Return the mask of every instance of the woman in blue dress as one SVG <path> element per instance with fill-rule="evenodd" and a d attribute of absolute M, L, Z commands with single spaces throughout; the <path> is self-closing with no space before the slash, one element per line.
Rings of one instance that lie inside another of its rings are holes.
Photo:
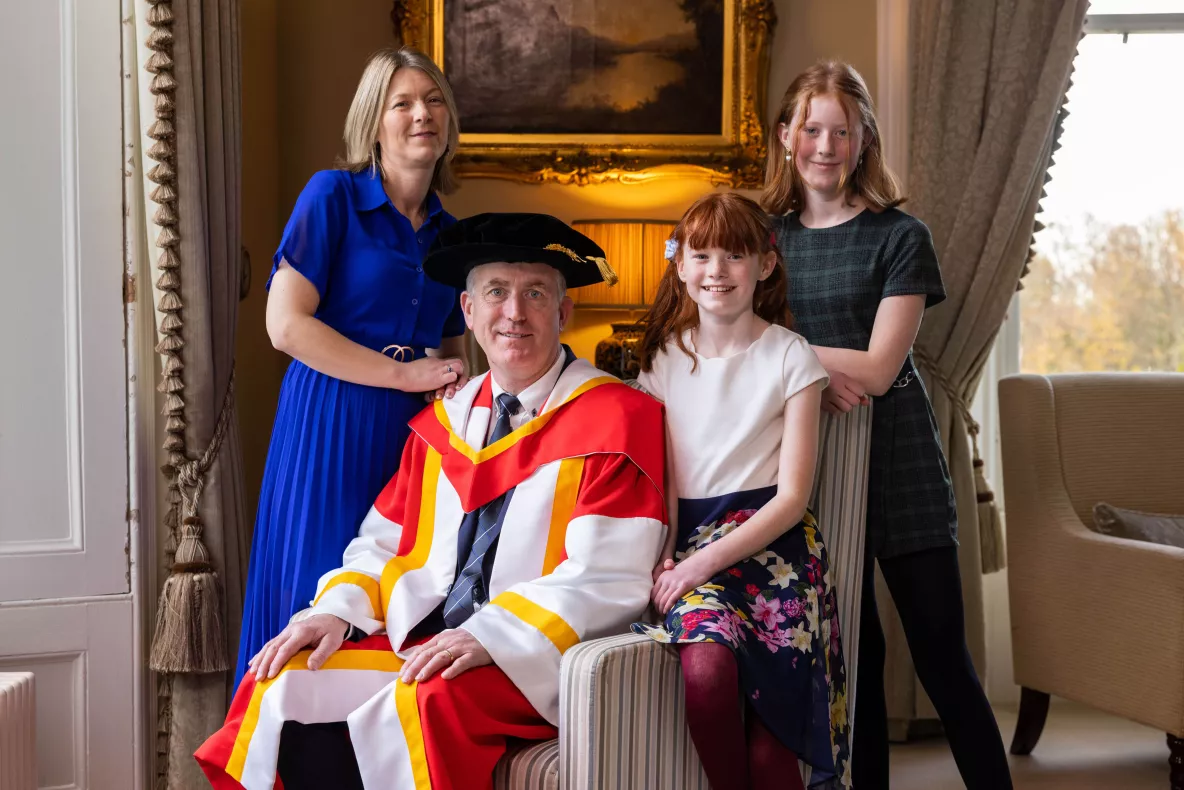
<path fill-rule="evenodd" d="M 411 417 L 424 407 L 426 398 L 449 397 L 467 379 L 460 345 L 464 327 L 456 291 L 425 277 L 421 261 L 440 230 L 456 221 L 444 211 L 437 195 L 456 186 L 449 166 L 459 135 L 455 102 L 444 76 L 430 59 L 412 49 L 376 52 L 365 68 L 347 117 L 344 138 L 347 151 L 340 169 L 316 172 L 299 197 L 274 257 L 266 315 L 267 331 L 275 347 L 293 357 L 281 387 L 255 524 L 235 682 L 239 682 L 251 657 L 311 601 L 320 574 L 340 565 L 342 554 L 378 493 L 396 471 Z"/>

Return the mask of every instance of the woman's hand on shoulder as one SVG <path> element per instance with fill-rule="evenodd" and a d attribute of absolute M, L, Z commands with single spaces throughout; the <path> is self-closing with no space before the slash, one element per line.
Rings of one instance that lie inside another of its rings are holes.
<path fill-rule="evenodd" d="M 439 400 L 443 398 L 447 398 L 451 399 L 454 395 L 466 386 L 470 379 L 468 375 L 462 372 L 455 383 L 439 388 L 433 393 L 426 393 L 425 396 L 428 401 Z"/>
<path fill-rule="evenodd" d="M 393 388 L 412 393 L 426 393 L 429 400 L 434 400 L 437 392 L 445 393 L 451 387 L 454 391 L 465 376 L 464 361 L 458 357 L 438 358 L 429 356 L 409 362 L 395 362 L 395 374 Z"/>
<path fill-rule="evenodd" d="M 838 370 L 829 370 L 829 385 L 823 390 L 822 399 L 822 410 L 832 414 L 840 414 L 849 412 L 857 406 L 870 404 L 870 399 L 865 388 L 852 377 Z"/>
<path fill-rule="evenodd" d="M 467 384 L 471 377 L 464 370 L 464 360 L 458 360 L 460 365 L 460 373 L 455 382 L 436 389 L 430 392 L 425 392 L 425 400 L 431 402 L 445 398 L 451 398 Z M 454 370 L 458 369 L 454 363 Z"/>
<path fill-rule="evenodd" d="M 428 349 L 427 353 L 429 357 L 448 360 L 453 370 L 459 373 L 455 381 L 425 392 L 425 400 L 430 402 L 444 398 L 451 398 L 468 383 L 470 377 L 467 372 L 464 339 L 464 335 L 443 338 L 438 349 Z"/>

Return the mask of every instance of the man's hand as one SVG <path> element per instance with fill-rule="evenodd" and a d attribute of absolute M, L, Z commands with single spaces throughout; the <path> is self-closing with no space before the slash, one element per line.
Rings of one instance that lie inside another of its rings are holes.
<path fill-rule="evenodd" d="M 299 622 L 291 623 L 276 637 L 271 640 L 249 661 L 248 672 L 255 674 L 257 682 L 276 677 L 285 664 L 299 651 L 310 646 L 316 646 L 307 663 L 308 670 L 317 670 L 340 647 L 349 628 L 349 624 L 339 617 L 329 614 L 317 614 Z"/>
<path fill-rule="evenodd" d="M 827 371 L 830 378 L 828 386 L 824 389 L 822 397 L 822 410 L 832 414 L 840 414 L 849 412 L 857 406 L 870 404 L 870 399 L 866 393 L 866 389 L 853 378 L 838 370 Z"/>
<path fill-rule="evenodd" d="M 410 657 L 400 673 L 401 680 L 406 684 L 425 681 L 441 670 L 442 679 L 449 680 L 473 668 L 493 663 L 490 655 L 478 640 L 463 628 L 443 631 L 428 642 L 410 650 Z"/>

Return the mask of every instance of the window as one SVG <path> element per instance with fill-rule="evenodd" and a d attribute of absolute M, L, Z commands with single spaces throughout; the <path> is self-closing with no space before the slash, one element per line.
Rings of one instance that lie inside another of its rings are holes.
<path fill-rule="evenodd" d="M 1179 82 L 1184 70 L 1184 0 L 1095 0 L 1090 7 L 1085 36 L 1079 46 L 1063 131 L 1038 220 L 1046 226 L 1035 237 L 1036 254 L 1020 295 L 1019 362 L 1023 372 L 1184 370 L 1184 158 L 1177 143 L 1184 131 L 1184 102 L 1179 101 Z"/>

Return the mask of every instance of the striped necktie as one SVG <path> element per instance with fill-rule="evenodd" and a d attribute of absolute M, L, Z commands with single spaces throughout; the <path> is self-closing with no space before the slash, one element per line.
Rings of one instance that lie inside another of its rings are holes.
<path fill-rule="evenodd" d="M 487 601 L 487 592 L 484 587 L 483 572 L 486 556 L 500 535 L 502 510 L 512 494 L 512 489 L 464 516 L 458 535 L 458 556 L 466 558 L 445 601 L 443 615 L 445 626 L 450 629 L 458 627 L 481 605 Z M 499 416 L 488 444 L 495 443 L 511 433 L 510 417 L 521 410 L 521 404 L 515 396 L 504 393 L 497 397 Z"/>

